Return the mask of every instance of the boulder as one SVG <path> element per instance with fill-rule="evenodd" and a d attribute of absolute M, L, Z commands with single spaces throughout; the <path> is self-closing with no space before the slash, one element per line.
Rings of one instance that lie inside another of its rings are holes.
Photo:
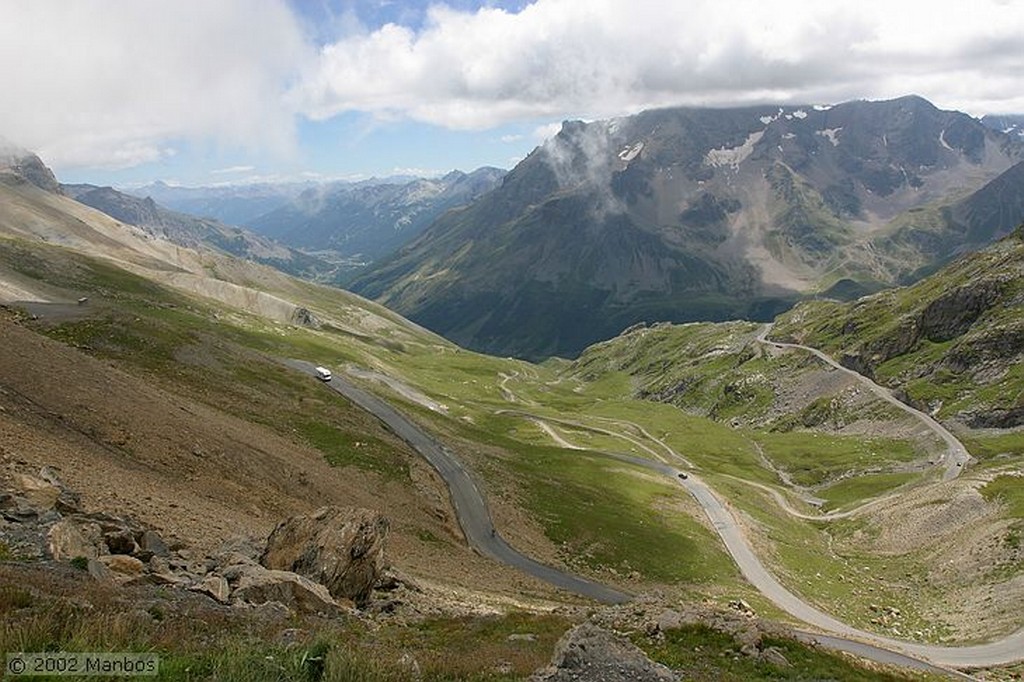
<path fill-rule="evenodd" d="M 104 533 L 104 540 L 111 554 L 128 555 L 134 554 L 138 549 L 134 533 L 130 530 L 126 528 L 118 528 Z"/>
<path fill-rule="evenodd" d="M 103 563 L 96 559 L 89 559 L 87 565 L 87 570 L 90 575 L 98 580 L 109 581 L 113 581 L 115 577 L 112 571 Z"/>
<path fill-rule="evenodd" d="M 767 663 L 768 663 L 777 667 L 787 668 L 792 667 L 792 665 L 781 650 L 775 647 L 769 647 L 760 653 L 760 658 Z"/>
<path fill-rule="evenodd" d="M 94 560 L 100 555 L 102 547 L 102 538 L 98 527 L 92 524 L 82 524 L 70 519 L 62 519 L 51 527 L 47 536 L 48 547 L 50 555 L 57 560 L 69 560 L 79 556 Z"/>
<path fill-rule="evenodd" d="M 39 477 L 44 481 L 55 487 L 60 491 L 54 505 L 54 509 L 63 514 L 74 514 L 83 512 L 83 508 L 80 494 L 67 488 L 54 469 L 48 466 L 43 466 L 39 473 Z"/>
<path fill-rule="evenodd" d="M 359 607 L 366 604 L 374 587 L 383 575 L 385 567 L 384 551 L 390 525 L 388 520 L 378 513 L 369 510 L 333 507 L 322 507 L 312 514 L 295 516 L 279 524 L 270 535 L 260 561 L 266 568 L 295 572 L 325 586 L 333 597 L 353 600 Z"/>
<path fill-rule="evenodd" d="M 143 562 L 137 558 L 121 554 L 113 554 L 99 557 L 99 561 L 116 574 L 133 577 L 141 575 L 145 568 Z"/>
<path fill-rule="evenodd" d="M 16 473 L 12 476 L 14 489 L 16 493 L 27 500 L 31 506 L 40 511 L 46 511 L 54 508 L 61 492 L 60 488 L 45 480 L 25 474 Z"/>
<path fill-rule="evenodd" d="M 233 601 L 259 605 L 271 602 L 276 602 L 282 604 L 291 610 L 302 613 L 325 613 L 332 614 L 338 611 L 338 605 L 325 587 L 293 572 L 267 569 L 260 566 L 247 565 L 241 572 L 231 596 Z"/>
<path fill-rule="evenodd" d="M 228 603 L 231 593 L 231 589 L 228 582 L 224 577 L 214 574 L 209 574 L 203 577 L 201 582 L 191 588 L 194 591 L 206 594 L 221 603 Z"/>
<path fill-rule="evenodd" d="M 158 557 L 165 558 L 170 556 L 170 550 L 159 534 L 151 529 L 145 529 L 136 539 L 138 547 L 136 555 L 145 560 L 149 560 L 153 557 Z"/>
<path fill-rule="evenodd" d="M 636 646 L 590 623 L 585 623 L 570 630 L 558 642 L 550 665 L 536 672 L 529 678 L 531 682 L 575 682 L 585 680 L 599 680 L 603 682 L 677 682 L 677 675 L 664 666 L 653 662 Z"/>

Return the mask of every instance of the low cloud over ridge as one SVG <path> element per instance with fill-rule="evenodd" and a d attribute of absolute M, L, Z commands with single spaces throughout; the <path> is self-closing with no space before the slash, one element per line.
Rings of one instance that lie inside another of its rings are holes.
<path fill-rule="evenodd" d="M 326 118 L 348 110 L 370 111 L 382 117 L 402 116 L 454 128 L 485 128 L 524 118 L 548 116 L 608 116 L 652 106 L 680 104 L 721 106 L 758 102 L 830 102 L 861 97 L 882 98 L 918 92 L 945 105 L 969 109 L 1024 110 L 1024 56 L 1019 39 L 1024 33 L 1024 2 L 916 2 L 808 3 L 801 0 L 665 2 L 661 0 L 594 0 L 585 4 L 569 0 L 539 0 L 515 15 L 496 8 L 463 13 L 438 5 L 430 9 L 425 24 L 418 32 L 391 24 L 322 47 L 317 70 L 299 88 L 304 110 L 313 117 Z"/>
<path fill-rule="evenodd" d="M 359 21 L 359 12 L 373 5 L 369 0 L 338 0 L 348 18 L 329 27 L 311 27 L 302 0 L 181 0 L 176 2 L 92 0 L 11 0 L 0 4 L 0 134 L 40 153 L 57 167 L 127 167 L 168 158 L 191 146 L 244 149 L 285 158 L 297 152 L 297 124 L 358 112 L 382 121 L 413 120 L 452 129 L 479 130 L 519 121 L 534 126 L 553 120 L 615 116 L 654 106 L 681 105 L 724 106 L 763 102 L 824 102 L 921 94 L 942 106 L 974 112 L 1024 112 L 1024 2 L 1005 0 L 914 2 L 808 3 L 802 0 L 737 0 L 670 2 L 662 0 L 538 0 L 515 13 L 492 6 L 492 0 L 457 0 L 463 11 L 438 2 L 408 26 Z"/>

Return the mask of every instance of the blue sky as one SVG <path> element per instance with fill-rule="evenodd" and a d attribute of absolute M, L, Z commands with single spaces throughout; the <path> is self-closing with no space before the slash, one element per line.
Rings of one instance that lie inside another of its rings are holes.
<path fill-rule="evenodd" d="M 5 0 L 0 3 L 0 137 L 39 153 L 63 181 L 129 186 L 159 180 L 192 185 L 269 180 L 356 178 L 404 173 L 431 174 L 490 165 L 509 168 L 567 120 L 615 117 L 658 106 L 732 106 L 758 103 L 809 104 L 921 94 L 942 107 L 974 114 L 1024 112 L 1024 2 L 1017 0 L 916 0 L 807 3 L 803 0 L 279 0 Z"/>

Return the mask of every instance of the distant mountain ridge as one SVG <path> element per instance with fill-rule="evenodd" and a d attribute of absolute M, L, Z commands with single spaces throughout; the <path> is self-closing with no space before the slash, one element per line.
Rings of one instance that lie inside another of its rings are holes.
<path fill-rule="evenodd" d="M 971 196 L 1024 159 L 1024 141 L 959 112 L 942 111 L 918 96 L 882 102 L 855 101 L 833 106 L 770 106 L 729 109 L 663 109 L 608 121 L 564 123 L 561 132 L 532 153 L 503 179 L 501 186 L 469 206 L 442 216 L 422 236 L 356 279 L 351 287 L 461 344 L 487 352 L 525 356 L 570 355 L 637 322 L 715 320 L 739 317 L 767 320 L 805 294 L 832 288 L 855 294 L 888 285 L 1009 232 L 1021 220 L 1016 207 L 1024 188 L 1005 178 L 1005 191 Z M 988 211 L 997 195 L 1000 208 Z"/>
<path fill-rule="evenodd" d="M 141 198 L 151 198 L 161 205 L 173 210 L 199 217 L 215 219 L 226 224 L 244 226 L 247 222 L 278 208 L 314 185 L 314 182 L 270 182 L 189 187 L 157 181 L 143 186 L 119 188 L 124 193 Z"/>
<path fill-rule="evenodd" d="M 176 210 L 198 216 L 208 216 L 233 225 L 239 225 L 289 247 L 332 263 L 339 273 L 355 273 L 369 263 L 389 254 L 415 237 L 446 210 L 467 204 L 496 187 L 506 170 L 484 167 L 468 173 L 456 170 L 436 179 L 398 176 L 354 182 L 340 181 L 325 183 L 268 183 L 203 187 L 179 187 L 159 182 L 129 190 L 129 194 L 142 198 L 150 197 Z"/>
<path fill-rule="evenodd" d="M 1000 131 L 1009 134 L 1015 134 L 1024 138 L 1024 114 L 1005 114 L 1003 115 L 985 115 L 980 119 L 983 124 L 992 129 Z"/>
<path fill-rule="evenodd" d="M 61 192 L 124 223 L 136 226 L 155 236 L 162 237 L 176 244 L 190 248 L 212 248 L 228 254 L 275 267 L 283 272 L 312 279 L 330 280 L 333 276 L 333 265 L 238 227 L 226 225 L 218 221 L 196 217 L 164 208 L 149 197 L 141 199 L 109 187 L 102 187 L 86 184 L 60 185 Z"/>
<path fill-rule="evenodd" d="M 311 252 L 332 252 L 366 261 L 372 261 L 386 255 L 415 237 L 446 210 L 469 203 L 494 188 L 505 174 L 505 170 L 485 167 L 469 173 L 453 171 L 439 178 L 396 179 L 390 181 L 335 185 L 309 188 L 284 205 L 246 224 L 254 231 L 294 247 Z"/>

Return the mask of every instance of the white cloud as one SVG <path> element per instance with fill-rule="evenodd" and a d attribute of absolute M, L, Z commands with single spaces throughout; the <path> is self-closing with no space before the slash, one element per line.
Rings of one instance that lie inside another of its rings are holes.
<path fill-rule="evenodd" d="M 165 158 L 184 141 L 207 145 L 268 149 L 285 154 L 293 144 L 294 114 L 282 95 L 312 54 L 291 11 L 279 0 L 134 0 L 125 3 L 106 0 L 9 0 L 0 4 L 0 131 L 17 142 L 36 151 L 57 167 L 93 166 L 124 167 Z"/>
<path fill-rule="evenodd" d="M 547 140 L 555 136 L 561 130 L 562 124 L 561 122 L 553 122 L 537 127 L 533 132 L 533 137 L 538 143 L 542 143 Z"/>
<path fill-rule="evenodd" d="M 349 10 L 313 26 L 302 0 L 271 0 L 0 0 L 0 135 L 39 153 L 59 170 L 83 166 L 123 168 L 179 155 L 256 160 L 219 153 L 227 149 L 286 156 L 295 151 L 297 114 L 321 121 L 346 112 L 363 112 L 363 133 L 349 125 L 346 135 L 364 134 L 382 121 L 415 120 L 457 129 L 482 129 L 506 123 L 617 116 L 657 105 L 735 105 L 758 102 L 827 102 L 918 93 L 942 106 L 976 113 L 1024 111 L 1024 0 L 807 2 L 803 0 L 537 0 L 516 14 L 488 6 L 475 11 L 458 11 L 437 0 L 416 30 L 394 24 L 368 28 Z M 557 132 L 558 125 L 539 127 L 533 135 L 540 141 Z M 454 0 L 462 8 L 474 0 Z"/>
<path fill-rule="evenodd" d="M 539 0 L 515 15 L 492 7 L 464 13 L 435 4 L 420 32 L 392 24 L 348 36 L 321 49 L 318 66 L 294 93 L 307 115 L 322 120 L 353 109 L 385 117 L 406 117 L 454 128 L 475 129 L 528 118 L 578 116 L 605 117 L 661 104 L 730 105 L 767 101 L 796 102 L 892 97 L 915 92 L 949 107 L 1024 111 L 1024 54 L 1019 37 L 1024 34 L 1024 3 L 989 0 L 967 3 L 956 0 L 917 1 L 863 0 L 857 3 L 809 3 L 804 0 L 690 0 L 681 3 L 658 0 Z"/>
<path fill-rule="evenodd" d="M 210 173 L 219 175 L 224 174 L 233 174 L 253 171 L 256 167 L 252 165 L 237 165 L 229 167 L 211 170 Z"/>

